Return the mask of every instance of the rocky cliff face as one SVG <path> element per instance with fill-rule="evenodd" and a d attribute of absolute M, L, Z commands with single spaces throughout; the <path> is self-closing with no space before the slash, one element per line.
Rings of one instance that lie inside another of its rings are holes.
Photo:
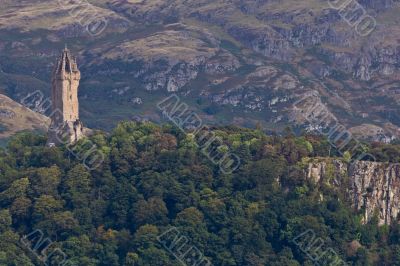
<path fill-rule="evenodd" d="M 398 222 L 400 209 L 400 165 L 396 164 L 383 163 L 362 161 L 358 161 L 351 165 L 339 160 L 327 160 L 323 161 L 310 163 L 307 170 L 307 177 L 317 184 L 325 183 L 340 189 L 345 189 L 348 198 L 355 210 L 362 211 L 364 215 L 363 222 L 369 221 L 374 214 L 378 215 L 380 225 Z"/>

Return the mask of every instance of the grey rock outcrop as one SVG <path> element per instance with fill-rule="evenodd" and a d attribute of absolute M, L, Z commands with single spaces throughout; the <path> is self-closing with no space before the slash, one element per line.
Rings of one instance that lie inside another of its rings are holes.
<path fill-rule="evenodd" d="M 367 222 L 376 214 L 378 217 L 380 225 L 393 223 L 399 221 L 400 203 L 400 164 L 394 164 L 364 161 L 358 161 L 350 165 L 340 160 L 323 160 L 325 161 L 314 162 L 310 163 L 306 172 L 307 178 L 317 184 L 324 183 L 336 188 L 347 191 L 345 193 L 355 210 L 363 212 L 363 222 Z"/>

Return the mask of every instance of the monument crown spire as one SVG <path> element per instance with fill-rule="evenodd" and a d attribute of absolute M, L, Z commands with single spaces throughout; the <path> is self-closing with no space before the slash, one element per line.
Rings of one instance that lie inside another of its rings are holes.
<path fill-rule="evenodd" d="M 56 63 L 55 70 L 54 68 L 53 78 L 61 78 L 61 79 L 65 78 L 64 74 L 68 73 L 72 73 L 75 74 L 80 77 L 80 73 L 77 65 L 77 61 L 75 57 L 72 56 L 70 51 L 69 50 L 65 48 L 62 52 Z M 59 75 L 57 77 L 56 73 L 57 74 Z"/>

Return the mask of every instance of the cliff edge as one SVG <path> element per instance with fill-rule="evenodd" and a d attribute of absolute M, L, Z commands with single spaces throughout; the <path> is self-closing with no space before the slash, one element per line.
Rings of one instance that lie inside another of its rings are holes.
<path fill-rule="evenodd" d="M 310 162 L 306 171 L 306 177 L 314 183 L 319 185 L 326 184 L 344 190 L 346 196 L 351 203 L 355 210 L 363 212 L 363 222 L 367 222 L 372 218 L 374 214 L 378 215 L 380 225 L 393 223 L 399 221 L 400 201 L 400 164 L 364 161 L 357 161 L 351 164 L 345 162 L 339 159 L 321 159 L 321 160 Z"/>

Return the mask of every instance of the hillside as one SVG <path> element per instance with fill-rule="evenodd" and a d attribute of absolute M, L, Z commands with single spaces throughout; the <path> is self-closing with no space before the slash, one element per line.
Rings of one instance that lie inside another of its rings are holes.
<path fill-rule="evenodd" d="M 38 131 L 45 132 L 50 122 L 48 118 L 40 114 L 29 109 L 21 104 L 14 101 L 8 97 L 0 94 L 0 123 L 1 127 L 0 136 L 1 139 L 7 138 L 13 135 L 18 132 L 28 130 L 33 131 Z"/>
<path fill-rule="evenodd" d="M 312 266 L 400 266 L 400 0 L 23 0 L 0 0 L 0 266 Z"/>
<path fill-rule="evenodd" d="M 307 92 L 317 91 L 319 100 L 334 118 L 357 134 L 370 139 L 387 141 L 398 135 L 399 119 L 399 73 L 400 53 L 398 37 L 400 5 L 394 0 L 360 0 L 363 10 L 378 23 L 369 35 L 357 32 L 357 28 L 346 23 L 338 11 L 332 8 L 327 1 L 286 0 L 254 1 L 163 0 L 121 1 L 91 0 L 89 7 L 71 3 L 63 5 L 59 1 L 42 0 L 28 1 L 20 0 L 10 1 L 2 1 L 0 17 L 0 84 L 4 89 L 3 93 L 15 100 L 37 89 L 49 94 L 51 70 L 56 56 L 66 43 L 77 56 L 83 77 L 80 93 L 82 118 L 85 124 L 92 128 L 110 129 L 120 120 L 138 117 L 160 122 L 162 118 L 155 105 L 167 95 L 176 93 L 209 124 L 235 124 L 252 127 L 258 124 L 269 130 L 280 131 L 289 124 L 313 128 L 303 119 L 293 114 L 293 104 Z M 106 26 L 93 27 L 90 23 L 94 16 L 106 20 Z"/>
<path fill-rule="evenodd" d="M 260 131 L 234 127 L 218 127 L 211 131 L 222 140 L 220 152 L 228 150 L 240 157 L 240 164 L 231 171 L 226 171 L 210 159 L 196 136 L 183 134 L 180 130 L 170 125 L 159 126 L 151 123 L 124 122 L 118 125 L 111 134 L 97 133 L 73 147 L 45 147 L 46 138 L 32 133 L 17 134 L 0 154 L 0 264 L 9 266 L 58 265 L 117 266 L 165 266 L 190 265 L 195 261 L 207 266 L 251 266 L 270 265 L 274 266 L 329 265 L 398 265 L 400 243 L 398 217 L 390 216 L 398 213 L 398 164 L 394 167 L 389 180 L 395 184 L 388 197 L 384 197 L 387 161 L 398 161 L 400 157 L 400 145 L 373 144 L 365 148 L 382 163 L 365 161 L 357 163 L 346 178 L 343 160 L 324 138 L 310 135 L 295 138 L 292 133 L 284 137 L 268 136 Z M 87 164 L 97 160 L 87 160 L 93 145 L 103 156 L 94 164 Z M 377 226 L 389 221 L 385 218 L 393 219 L 391 225 Z"/>

